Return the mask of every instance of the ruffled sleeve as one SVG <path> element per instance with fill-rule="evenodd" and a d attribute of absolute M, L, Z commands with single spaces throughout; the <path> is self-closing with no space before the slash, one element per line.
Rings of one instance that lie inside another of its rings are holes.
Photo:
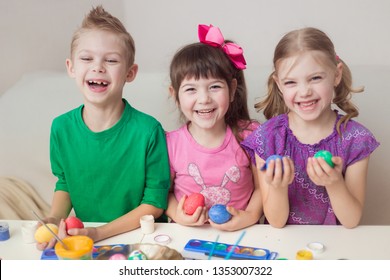
<path fill-rule="evenodd" d="M 250 134 L 245 140 L 241 142 L 241 145 L 250 157 L 253 164 L 255 164 L 255 154 L 264 159 L 273 154 L 285 155 L 284 143 L 287 137 L 287 115 L 283 114 L 273 118 L 260 125 L 257 129 Z"/>
<path fill-rule="evenodd" d="M 342 149 L 345 154 L 344 158 L 346 159 L 345 165 L 348 166 L 365 158 L 369 156 L 380 144 L 375 138 L 373 134 L 369 130 L 359 123 L 355 121 L 349 120 L 346 127 L 347 128 L 343 129 L 343 125 L 341 126 L 342 130 L 342 143 L 343 149 Z"/>

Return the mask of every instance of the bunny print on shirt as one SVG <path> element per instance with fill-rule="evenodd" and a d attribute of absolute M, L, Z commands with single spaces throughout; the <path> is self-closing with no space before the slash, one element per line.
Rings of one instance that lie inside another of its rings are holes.
<path fill-rule="evenodd" d="M 221 183 L 222 184 L 218 185 L 206 186 L 203 179 L 201 174 L 197 165 L 191 162 L 188 167 L 188 171 L 191 176 L 198 185 L 202 187 L 202 189 L 200 192 L 205 198 L 205 206 L 208 208 L 216 204 L 221 204 L 226 205 L 230 201 L 231 195 L 230 191 L 225 187 L 228 182 L 231 181 L 235 183 L 239 182 L 240 176 L 240 171 L 237 166 L 233 166 L 228 169 L 225 173 Z"/>

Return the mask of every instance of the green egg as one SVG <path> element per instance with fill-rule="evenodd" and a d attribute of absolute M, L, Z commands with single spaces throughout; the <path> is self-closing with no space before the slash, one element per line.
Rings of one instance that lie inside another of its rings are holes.
<path fill-rule="evenodd" d="M 325 150 L 321 150 L 317 152 L 314 156 L 315 158 L 319 158 L 320 157 L 324 159 L 332 168 L 334 167 L 334 163 L 332 161 L 332 154 L 328 151 Z"/>

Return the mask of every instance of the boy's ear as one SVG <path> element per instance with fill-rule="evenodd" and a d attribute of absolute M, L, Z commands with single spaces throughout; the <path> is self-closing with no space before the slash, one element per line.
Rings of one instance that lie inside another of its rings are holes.
<path fill-rule="evenodd" d="M 171 98 L 174 98 L 175 96 L 175 91 L 172 85 L 170 86 L 169 87 L 169 93 Z"/>
<path fill-rule="evenodd" d="M 135 78 L 137 74 L 138 70 L 138 66 L 137 64 L 133 64 L 132 67 L 131 65 L 126 76 L 126 82 L 132 82 Z"/>
<path fill-rule="evenodd" d="M 66 59 L 66 66 L 67 72 L 69 76 L 69 77 L 74 78 L 75 78 L 75 75 L 72 61 L 70 60 L 72 59 Z"/>

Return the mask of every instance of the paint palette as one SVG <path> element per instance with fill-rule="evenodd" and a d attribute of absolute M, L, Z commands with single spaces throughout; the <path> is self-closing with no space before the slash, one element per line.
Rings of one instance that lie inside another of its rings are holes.
<path fill-rule="evenodd" d="M 110 245 L 94 246 L 92 256 L 93 259 L 99 259 L 103 256 L 110 256 L 117 253 L 119 254 L 128 255 L 129 253 L 129 245 L 121 244 L 117 244 L 113 245 Z M 41 256 L 41 260 L 58 260 L 58 257 L 55 252 L 54 248 L 50 249 L 47 249 L 43 251 Z"/>
<path fill-rule="evenodd" d="M 268 249 L 251 247 L 239 245 L 234 249 L 234 251 L 231 255 L 230 259 L 236 259 L 259 260 L 273 260 L 277 258 L 278 253 L 269 251 Z M 195 239 L 191 239 L 185 246 L 182 254 L 184 258 L 191 259 L 206 259 L 213 247 L 215 242 Z M 214 257 L 218 257 L 225 258 L 233 248 L 234 246 L 233 244 L 229 244 L 217 242 L 213 254 Z"/>
<path fill-rule="evenodd" d="M 182 260 L 183 256 L 175 250 L 168 247 L 157 244 L 141 243 L 134 244 L 121 244 L 94 246 L 92 254 L 92 260 L 123 260 L 127 259 L 131 260 L 136 259 L 161 260 Z M 41 260 L 59 260 L 53 248 L 42 251 Z M 138 253 L 138 256 L 135 256 L 135 253 Z M 143 257 L 141 253 L 145 254 Z"/>

